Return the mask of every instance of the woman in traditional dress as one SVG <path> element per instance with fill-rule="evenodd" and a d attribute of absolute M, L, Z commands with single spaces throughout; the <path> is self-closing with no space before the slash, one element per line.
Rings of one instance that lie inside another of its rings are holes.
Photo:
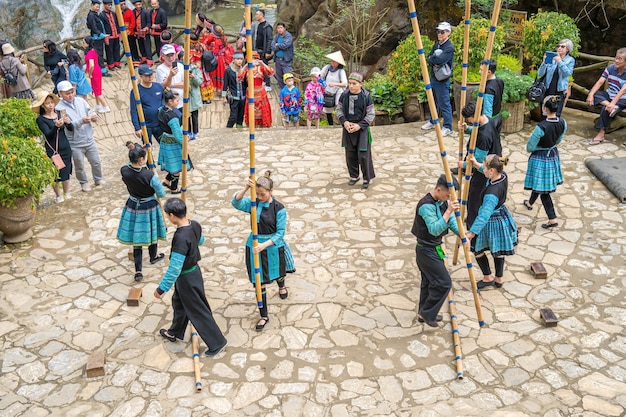
<path fill-rule="evenodd" d="M 470 158 L 475 167 L 484 174 L 487 179 L 487 185 L 482 191 L 481 199 L 482 203 L 478 211 L 478 215 L 473 222 L 466 236 L 471 242 L 471 249 L 475 254 L 477 263 L 483 274 L 483 279 L 477 283 L 477 288 L 481 289 L 489 287 L 501 288 L 503 284 L 504 256 L 514 254 L 514 248 L 518 242 L 518 231 L 515 221 L 505 204 L 508 188 L 508 177 L 504 171 L 501 157 L 495 154 L 490 154 L 485 157 L 483 164 L 479 163 L 472 156 Z M 490 251 L 494 259 L 495 277 L 492 275 L 486 251 Z"/>
<path fill-rule="evenodd" d="M 271 127 L 272 123 L 272 112 L 271 107 L 263 81 L 264 81 L 264 77 L 274 75 L 275 71 L 261 60 L 258 52 L 253 52 L 254 61 L 253 65 L 254 89 L 254 111 L 255 126 L 260 127 Z M 241 79 L 247 77 L 247 67 L 244 67 L 239 73 L 238 78 Z M 245 123 L 249 125 L 249 121 L 248 106 L 246 105 L 244 109 L 244 113 Z"/>
<path fill-rule="evenodd" d="M 61 81 L 68 79 L 68 71 L 65 65 L 68 65 L 68 57 L 57 49 L 55 42 L 51 40 L 46 40 L 43 42 L 44 60 L 44 66 L 47 72 L 51 77 L 54 88 L 52 93 L 57 94 L 57 90 L 56 85 Z"/>
<path fill-rule="evenodd" d="M 561 143 L 567 129 L 567 125 L 565 120 L 557 116 L 561 100 L 561 96 L 548 96 L 544 99 L 543 108 L 547 117 L 534 128 L 526 147 L 527 151 L 531 152 L 524 183 L 524 190 L 531 190 L 530 198 L 522 202 L 528 210 L 532 210 L 534 202 L 541 196 L 541 201 L 548 217 L 548 223 L 542 224 L 542 228 L 547 229 L 558 226 L 554 205 L 550 194 L 556 191 L 557 186 L 563 183 L 563 178 L 557 145 Z"/>
<path fill-rule="evenodd" d="M 182 149 L 183 139 L 182 124 L 181 120 L 182 116 L 180 112 L 177 108 L 180 97 L 177 92 L 168 91 L 163 94 L 165 105 L 159 109 L 157 116 L 158 121 L 163 134 L 161 135 L 158 162 L 162 170 L 168 172 L 166 179 L 162 184 L 170 189 L 172 194 L 181 194 L 179 179 L 182 169 Z M 188 157 L 189 166 L 188 170 L 192 169 L 191 159 Z"/>
<path fill-rule="evenodd" d="M 58 95 L 51 93 L 39 92 L 36 100 L 31 107 L 34 112 L 40 116 L 37 119 L 37 123 L 44 136 L 46 153 L 53 161 L 57 158 L 61 157 L 63 167 L 59 169 L 59 174 L 53 185 L 53 189 L 56 196 L 55 202 L 60 203 L 67 199 L 71 199 L 70 188 L 70 178 L 72 171 L 72 152 L 71 147 L 66 135 L 65 130 L 73 131 L 74 127 L 67 115 L 62 115 L 54 110 L 55 106 L 59 101 Z M 59 187 L 59 183 L 62 183 L 62 191 Z"/>
<path fill-rule="evenodd" d="M 261 270 L 260 275 L 262 292 L 262 307 L 259 308 L 260 318 L 255 327 L 256 331 L 261 331 L 269 321 L 266 291 L 266 284 L 276 281 L 278 285 L 280 298 L 285 299 L 289 296 L 285 281 L 286 272 L 294 265 L 291 258 L 291 267 L 288 259 L 291 255 L 286 248 L 284 240 L 287 220 L 287 213 L 285 207 L 273 197 L 273 182 L 270 177 L 271 172 L 267 171 L 265 176 L 258 178 L 256 182 L 258 237 L 258 244 L 253 250 L 252 243 L 252 232 L 248 237 L 246 244 L 246 265 L 249 278 L 254 285 L 255 281 L 254 253 L 258 253 Z M 246 195 L 250 188 L 256 186 L 251 179 L 247 179 L 244 188 L 233 196 L 231 203 L 236 209 L 247 213 L 251 212 L 251 200 Z"/>
<path fill-rule="evenodd" d="M 210 75 L 216 94 L 220 95 L 224 85 L 224 74 L 226 66 L 232 62 L 233 53 L 231 53 L 232 47 L 228 42 L 223 29 L 220 25 L 216 24 L 212 26 L 211 32 L 206 35 L 202 38 L 202 42 L 208 51 L 212 51 L 217 60 L 217 66 L 215 70 L 210 73 Z"/>
<path fill-rule="evenodd" d="M 157 253 L 158 240 L 166 240 L 166 229 L 160 205 L 156 197 L 165 197 L 165 191 L 157 176 L 145 166 L 146 162 L 146 150 L 139 146 L 133 146 L 128 153 L 130 162 L 121 168 L 121 175 L 130 195 L 122 212 L 116 238 L 123 244 L 132 245 L 135 269 L 134 280 L 139 281 L 143 278 L 142 269 L 142 246 L 148 246 L 148 250 L 151 264 L 155 264 L 165 258 L 163 253 Z"/>

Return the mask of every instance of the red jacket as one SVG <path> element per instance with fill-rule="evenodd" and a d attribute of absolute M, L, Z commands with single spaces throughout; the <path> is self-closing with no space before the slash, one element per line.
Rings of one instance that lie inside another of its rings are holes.
<path fill-rule="evenodd" d="M 129 35 L 134 35 L 136 34 L 135 21 L 135 17 L 133 11 L 133 10 L 127 8 L 123 13 L 124 24 L 125 24 L 127 30 Z"/>

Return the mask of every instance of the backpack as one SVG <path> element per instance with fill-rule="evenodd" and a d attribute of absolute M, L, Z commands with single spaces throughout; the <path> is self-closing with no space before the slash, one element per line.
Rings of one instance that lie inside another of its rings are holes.
<path fill-rule="evenodd" d="M 206 51 L 203 51 L 201 60 L 202 64 L 203 70 L 208 73 L 215 71 L 218 65 L 217 60 L 213 53 L 213 52 L 205 50 Z"/>
<path fill-rule="evenodd" d="M 5 82 L 10 85 L 13 86 L 17 85 L 18 80 L 16 75 L 15 75 L 11 72 L 11 68 L 10 66 L 8 71 L 3 66 L 2 69 L 5 74 Z"/>

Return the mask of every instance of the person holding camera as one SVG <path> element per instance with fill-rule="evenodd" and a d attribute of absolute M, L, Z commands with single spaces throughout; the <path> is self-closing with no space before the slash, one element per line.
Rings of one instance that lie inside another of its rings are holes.
<path fill-rule="evenodd" d="M 156 76 L 157 82 L 161 84 L 165 89 L 169 89 L 177 93 L 181 97 L 183 96 L 184 78 L 184 65 L 177 60 L 177 54 L 175 48 L 172 44 L 165 44 L 161 49 L 161 58 L 163 63 L 158 66 L 156 70 Z M 183 101 L 179 100 L 177 108 L 182 109 Z"/>

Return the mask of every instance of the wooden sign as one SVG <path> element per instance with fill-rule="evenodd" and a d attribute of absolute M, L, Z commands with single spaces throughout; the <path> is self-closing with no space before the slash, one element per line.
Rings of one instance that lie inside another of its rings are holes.
<path fill-rule="evenodd" d="M 509 18 L 507 22 L 503 22 L 505 27 L 506 35 L 506 42 L 517 44 L 523 42 L 524 30 L 524 24 L 527 18 L 527 12 L 523 11 L 507 10 L 509 14 Z"/>

